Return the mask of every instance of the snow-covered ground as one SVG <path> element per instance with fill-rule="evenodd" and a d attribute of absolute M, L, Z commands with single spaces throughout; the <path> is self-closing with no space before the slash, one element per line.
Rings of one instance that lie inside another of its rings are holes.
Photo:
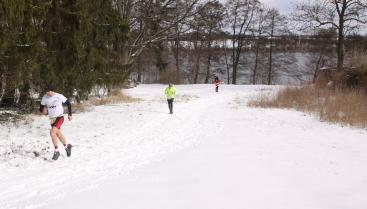
<path fill-rule="evenodd" d="M 316 118 L 291 110 L 265 109 L 252 108 L 245 106 L 248 100 L 262 94 L 276 91 L 279 87 L 255 86 L 220 86 L 220 93 L 215 93 L 212 85 L 189 85 L 177 86 L 178 96 L 174 105 L 174 114 L 170 115 L 163 95 L 164 85 L 142 85 L 124 92 L 130 95 L 144 99 L 136 103 L 107 105 L 95 107 L 92 111 L 74 115 L 73 121 L 64 123 L 63 128 L 65 134 L 74 146 L 72 157 L 67 159 L 64 153 L 56 163 L 49 160 L 51 156 L 48 119 L 40 116 L 33 116 L 25 123 L 0 125 L 0 209 L 31 209 L 35 208 L 50 209 L 80 208 L 95 209 L 103 208 L 148 209 L 245 209 L 367 209 L 367 131 L 320 122 Z"/>

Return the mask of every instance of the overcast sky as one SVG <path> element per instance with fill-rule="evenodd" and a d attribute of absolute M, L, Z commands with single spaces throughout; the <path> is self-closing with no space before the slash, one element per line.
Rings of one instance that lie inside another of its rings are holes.
<path fill-rule="evenodd" d="M 290 13 L 294 8 L 294 5 L 301 0 L 260 0 L 261 2 L 271 8 L 275 8 L 279 10 L 282 14 Z M 362 34 L 366 34 L 367 36 L 367 26 L 364 26 L 360 32 Z M 227 2 L 227 0 L 218 0 L 223 3 Z"/>
<path fill-rule="evenodd" d="M 298 0 L 259 0 L 266 5 L 267 5 L 272 8 L 277 8 L 280 12 L 284 14 L 285 13 L 290 12 L 292 8 L 292 5 Z M 224 3 L 228 0 L 219 0 L 220 2 Z"/>
<path fill-rule="evenodd" d="M 280 9 L 278 10 L 282 13 L 285 13 L 290 12 L 294 3 L 298 1 L 294 0 L 261 0 L 264 4 L 270 6 L 270 7 Z"/>

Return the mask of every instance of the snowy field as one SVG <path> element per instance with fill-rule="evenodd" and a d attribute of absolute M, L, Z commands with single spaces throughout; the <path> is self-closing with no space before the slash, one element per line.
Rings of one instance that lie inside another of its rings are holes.
<path fill-rule="evenodd" d="M 164 85 L 142 85 L 124 92 L 143 101 L 134 103 L 99 106 L 89 112 L 76 114 L 72 122 L 66 121 L 62 128 L 66 136 L 74 146 L 71 158 L 67 158 L 63 150 L 60 159 L 54 162 L 50 160 L 52 153 L 50 140 L 48 134 L 49 126 L 47 116 L 33 116 L 23 123 L 0 125 L 0 209 L 101 209 L 274 209 L 367 209 L 367 131 L 320 122 L 316 118 L 291 110 L 265 109 L 252 108 L 245 106 L 248 100 L 262 94 L 267 94 L 275 91 L 280 87 L 254 86 L 220 86 L 220 93 L 215 93 L 213 85 L 189 85 L 177 86 L 178 96 L 174 104 L 174 114 L 170 115 L 163 95 Z"/>

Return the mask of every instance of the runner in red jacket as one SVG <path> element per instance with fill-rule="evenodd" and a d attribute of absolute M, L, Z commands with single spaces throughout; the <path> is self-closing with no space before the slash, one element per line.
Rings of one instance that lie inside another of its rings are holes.
<path fill-rule="evenodd" d="M 215 91 L 218 92 L 219 86 L 219 85 L 221 82 L 217 76 L 215 76 L 213 83 L 214 85 L 215 83 Z"/>

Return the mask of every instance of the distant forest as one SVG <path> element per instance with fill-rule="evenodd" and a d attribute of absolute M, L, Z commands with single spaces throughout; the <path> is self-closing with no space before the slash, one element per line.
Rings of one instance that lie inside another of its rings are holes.
<path fill-rule="evenodd" d="M 293 13 L 286 16 L 274 8 L 270 8 L 258 0 L 229 0 L 224 3 L 218 1 L 180 0 L 57 0 L 26 0 L 22 1 L 2 0 L 0 4 L 0 107 L 6 108 L 13 107 L 29 109 L 38 101 L 46 83 L 53 83 L 59 91 L 78 102 L 87 99 L 93 88 L 97 86 L 105 88 L 110 92 L 114 88 L 120 87 L 128 78 L 141 82 L 210 83 L 213 75 L 220 73 L 221 79 L 230 84 L 248 83 L 257 84 L 277 84 L 282 76 L 280 69 L 285 68 L 290 76 L 302 77 L 302 75 L 324 67 L 333 68 L 341 72 L 345 67 L 353 67 L 353 56 L 366 54 L 366 35 L 361 35 L 361 29 L 366 28 L 367 18 L 367 4 L 366 0 L 316 1 L 306 1 L 295 6 Z M 287 67 L 296 62 L 295 59 L 302 60 L 302 54 L 290 58 L 286 53 L 305 53 L 309 67 L 310 72 L 299 71 L 297 66 Z"/>

